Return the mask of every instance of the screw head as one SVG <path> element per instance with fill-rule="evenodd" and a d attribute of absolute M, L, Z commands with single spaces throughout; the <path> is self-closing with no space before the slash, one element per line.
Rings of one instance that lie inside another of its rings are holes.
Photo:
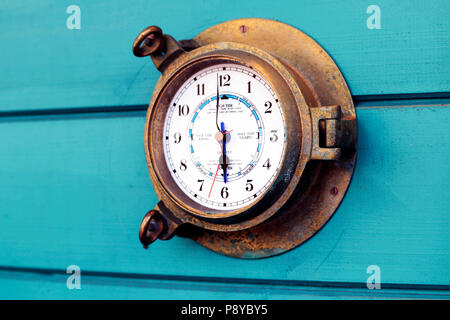
<path fill-rule="evenodd" d="M 334 196 L 336 196 L 338 193 L 338 188 L 334 186 L 334 188 L 333 186 L 330 190 L 330 194 Z"/>

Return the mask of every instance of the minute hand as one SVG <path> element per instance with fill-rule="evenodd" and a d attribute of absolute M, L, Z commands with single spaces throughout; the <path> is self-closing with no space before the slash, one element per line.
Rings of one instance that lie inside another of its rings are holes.
<path fill-rule="evenodd" d="M 221 131 L 218 124 L 218 120 L 219 106 L 219 77 L 217 74 L 217 85 L 216 102 L 216 126 L 219 132 L 220 131 Z"/>
<path fill-rule="evenodd" d="M 228 163 L 227 165 L 226 148 L 226 132 L 224 122 L 221 122 L 221 130 L 220 130 L 222 134 L 222 160 L 222 167 L 223 171 L 224 183 L 227 183 L 227 169 Z"/>

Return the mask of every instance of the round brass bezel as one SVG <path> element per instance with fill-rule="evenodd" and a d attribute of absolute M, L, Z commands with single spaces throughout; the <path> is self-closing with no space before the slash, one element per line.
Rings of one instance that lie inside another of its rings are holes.
<path fill-rule="evenodd" d="M 290 71 L 276 58 L 264 51 L 244 44 L 230 43 L 214 43 L 182 55 L 165 70 L 156 87 L 147 114 L 145 136 L 146 155 L 151 178 L 159 197 L 179 220 L 212 230 L 231 231 L 249 228 L 270 218 L 287 201 L 297 185 L 302 172 L 310 156 L 311 144 L 311 127 L 308 107 L 296 82 Z M 234 63 L 251 68 L 265 80 L 271 86 L 278 98 L 283 115 L 286 128 L 286 143 L 281 166 L 277 176 L 271 186 L 257 201 L 243 208 L 224 212 L 202 206 L 190 199 L 177 185 L 170 173 L 163 152 L 163 131 L 165 118 L 173 96 L 183 82 L 196 72 L 209 66 L 224 62 Z"/>

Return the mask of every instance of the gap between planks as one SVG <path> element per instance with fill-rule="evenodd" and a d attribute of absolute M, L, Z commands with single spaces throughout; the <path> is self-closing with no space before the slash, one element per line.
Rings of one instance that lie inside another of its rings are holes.
<path fill-rule="evenodd" d="M 118 280 L 123 279 L 149 281 L 171 281 L 186 282 L 209 283 L 228 285 L 254 285 L 267 286 L 290 287 L 307 287 L 336 289 L 367 289 L 366 283 L 354 282 L 311 281 L 293 280 L 264 279 L 248 278 L 214 277 L 169 275 L 147 274 L 116 272 L 98 271 L 82 271 L 82 277 L 117 279 Z M 0 278 L 2 273 L 11 273 L 20 276 L 20 274 L 31 274 L 45 276 L 68 276 L 65 270 L 45 268 L 22 267 L 0 266 Z M 382 289 L 391 290 L 410 290 L 433 291 L 439 291 L 450 298 L 450 285 L 409 284 L 382 283 Z"/>
<path fill-rule="evenodd" d="M 450 107 L 450 92 L 448 93 L 431 94 L 409 95 L 393 95 L 371 96 L 352 96 L 356 109 L 381 108 L 400 108 L 407 107 L 411 108 L 436 107 Z M 0 111 L 0 118 L 47 116 L 83 115 L 90 117 L 89 114 L 110 113 L 142 112 L 147 110 L 148 105 L 115 106 L 95 107 L 60 108 L 52 109 L 27 110 L 5 111 Z"/>

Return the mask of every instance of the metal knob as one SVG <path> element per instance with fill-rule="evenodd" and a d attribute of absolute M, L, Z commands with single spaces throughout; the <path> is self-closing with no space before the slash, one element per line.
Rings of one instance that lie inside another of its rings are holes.
<path fill-rule="evenodd" d="M 141 224 L 139 232 L 139 238 L 145 249 L 147 249 L 149 244 L 153 243 L 166 228 L 166 222 L 159 212 L 155 210 L 150 210 L 144 217 Z"/>
<path fill-rule="evenodd" d="M 136 39 L 133 44 L 133 51 L 134 55 L 138 57 L 142 57 L 153 54 L 163 49 L 165 44 L 162 31 L 159 27 L 155 26 L 150 26 L 145 29 L 140 33 Z"/>

